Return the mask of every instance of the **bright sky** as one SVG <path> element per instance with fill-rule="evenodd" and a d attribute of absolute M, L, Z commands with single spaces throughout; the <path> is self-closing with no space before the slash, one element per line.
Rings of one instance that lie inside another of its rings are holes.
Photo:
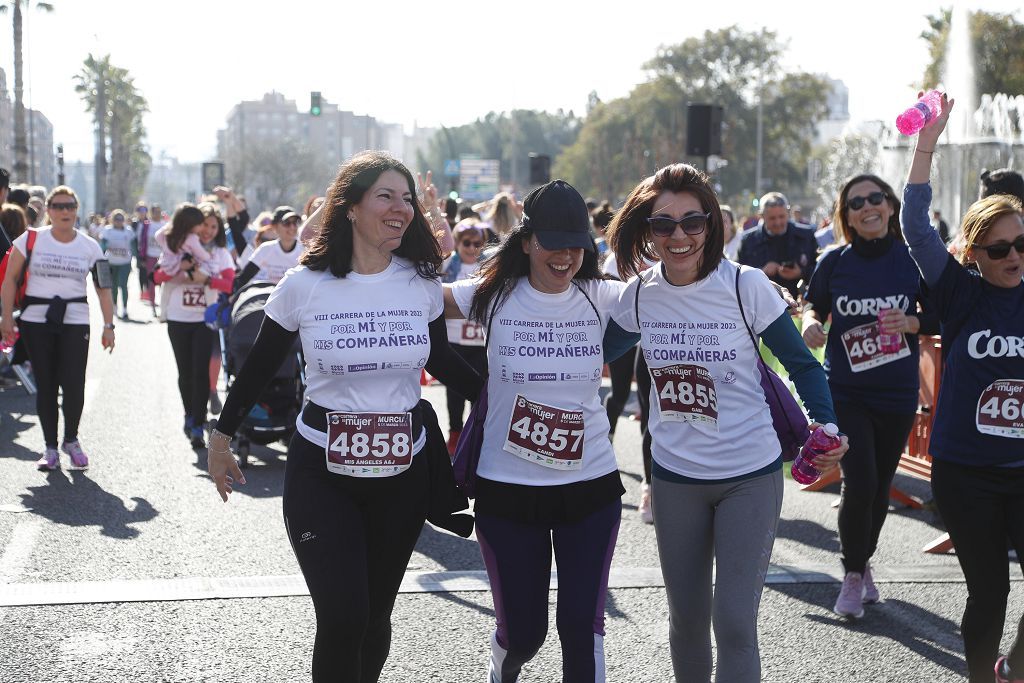
<path fill-rule="evenodd" d="M 850 90 L 850 109 L 853 120 L 891 119 L 914 99 L 910 84 L 920 77 L 927 61 L 926 44 L 918 37 L 926 27 L 924 16 L 951 2 L 871 0 L 842 4 L 747 0 L 695 3 L 560 2 L 556 0 L 410 2 L 406 0 L 299 0 L 281 3 L 258 0 L 178 0 L 172 3 L 147 0 L 52 0 L 56 12 L 26 11 L 26 81 L 31 77 L 31 105 L 49 117 L 68 160 L 93 159 L 92 124 L 72 86 L 86 54 L 111 54 L 114 65 L 128 69 L 151 106 L 146 121 L 151 149 L 194 162 L 215 155 L 216 135 L 234 104 L 276 90 L 297 101 L 300 111 L 307 109 L 311 89 L 345 109 L 408 126 L 460 125 L 492 111 L 525 108 L 584 111 L 588 93 L 594 89 L 605 100 L 624 95 L 646 77 L 641 66 L 660 46 L 734 23 L 752 31 L 766 26 L 790 42 L 785 66 L 826 74 L 844 81 Z M 9 11 L 0 36 L 0 65 L 13 89 L 13 57 Z M 1021 0 L 974 0 L 969 7 L 1011 13 L 1017 11 Z"/>

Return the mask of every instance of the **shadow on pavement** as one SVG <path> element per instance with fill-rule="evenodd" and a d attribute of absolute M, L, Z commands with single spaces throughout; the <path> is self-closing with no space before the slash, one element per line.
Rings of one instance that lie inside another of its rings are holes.
<path fill-rule="evenodd" d="M 5 402 L 0 417 L 1 422 L 0 429 L 0 457 L 11 458 L 28 461 L 36 461 L 42 453 L 42 443 L 38 451 L 25 447 L 16 442 L 17 435 L 37 425 L 33 407 L 34 401 L 26 395 L 23 402 Z M 24 413 L 14 411 L 15 406 Z"/>
<path fill-rule="evenodd" d="M 247 484 L 234 487 L 234 494 L 255 498 L 265 498 L 282 497 L 286 459 L 284 451 L 275 450 L 262 445 L 252 444 L 247 466 L 243 471 Z M 214 485 L 208 474 L 207 450 L 203 449 L 193 449 L 195 456 L 193 465 L 209 483 L 210 489 L 214 492 Z M 233 446 L 233 449 L 237 452 L 237 448 Z"/>
<path fill-rule="evenodd" d="M 47 473 L 48 484 L 28 488 L 26 493 L 21 493 L 22 505 L 32 509 L 33 513 L 56 523 L 71 526 L 99 526 L 103 535 L 118 539 L 135 539 L 141 532 L 131 525 L 147 522 L 155 518 L 159 513 L 145 498 L 133 497 L 134 506 L 130 509 L 122 499 L 104 490 L 83 471 L 70 471 L 70 481 L 62 470 Z"/>
<path fill-rule="evenodd" d="M 811 520 L 781 518 L 776 536 L 803 543 L 824 550 L 838 553 L 840 549 L 837 531 L 831 529 Z"/>
<path fill-rule="evenodd" d="M 484 567 L 478 544 L 474 539 L 465 539 L 436 529 L 426 522 L 415 547 L 415 551 L 435 561 L 442 567 L 442 571 L 484 570 Z M 452 603 L 492 617 L 494 616 L 493 610 L 464 599 L 454 593 L 446 592 L 433 594 Z"/>

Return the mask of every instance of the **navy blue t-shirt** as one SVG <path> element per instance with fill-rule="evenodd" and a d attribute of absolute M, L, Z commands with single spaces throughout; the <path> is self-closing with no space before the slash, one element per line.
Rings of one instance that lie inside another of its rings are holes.
<path fill-rule="evenodd" d="M 942 320 L 945 357 L 930 447 L 932 457 L 961 464 L 977 466 L 1021 464 L 1024 459 L 1024 340 L 1024 283 L 1012 288 L 997 287 L 968 272 L 950 255 L 947 264 L 935 286 L 930 288 L 930 296 Z"/>
<path fill-rule="evenodd" d="M 899 308 L 909 315 L 917 315 L 917 305 L 922 297 L 919 272 L 905 244 L 890 237 L 838 247 L 827 252 L 820 258 L 809 283 L 806 298 L 824 320 L 831 313 L 832 319 L 826 343 L 825 366 L 834 401 L 858 401 L 880 411 L 914 413 L 918 405 L 919 373 L 918 335 L 903 334 L 900 351 L 884 355 L 878 345 L 877 315 L 881 308 Z"/>

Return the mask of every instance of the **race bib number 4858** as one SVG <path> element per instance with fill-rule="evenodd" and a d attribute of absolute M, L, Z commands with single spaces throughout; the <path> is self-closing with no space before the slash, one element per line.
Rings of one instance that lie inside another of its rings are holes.
<path fill-rule="evenodd" d="M 976 424 L 978 431 L 982 433 L 1012 438 L 1024 438 L 1024 380 L 1000 379 L 989 385 L 980 396 L 977 409 Z"/>
<path fill-rule="evenodd" d="M 717 395 L 714 380 L 707 368 L 697 365 L 678 364 L 657 368 L 650 368 L 650 373 L 656 390 L 661 420 L 667 422 L 685 422 L 706 424 L 717 429 L 718 415 Z"/>
<path fill-rule="evenodd" d="M 583 412 L 568 410 L 531 401 L 517 394 L 514 404 L 506 439 L 504 450 L 524 459 L 549 468 L 563 470 L 581 469 L 583 460 L 584 428 Z"/>
<path fill-rule="evenodd" d="M 327 413 L 328 441 L 326 452 L 326 467 L 331 472 L 350 476 L 371 478 L 392 476 L 400 473 L 410 466 L 413 455 L 412 450 L 411 417 L 410 413 L 349 413 L 334 411 Z"/>

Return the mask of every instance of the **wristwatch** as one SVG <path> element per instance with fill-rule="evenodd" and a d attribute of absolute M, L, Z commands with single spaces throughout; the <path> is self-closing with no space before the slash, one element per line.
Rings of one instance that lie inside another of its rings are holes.
<path fill-rule="evenodd" d="M 114 330 L 115 326 L 113 322 L 109 323 L 104 324 L 104 329 L 108 329 L 112 331 Z"/>

